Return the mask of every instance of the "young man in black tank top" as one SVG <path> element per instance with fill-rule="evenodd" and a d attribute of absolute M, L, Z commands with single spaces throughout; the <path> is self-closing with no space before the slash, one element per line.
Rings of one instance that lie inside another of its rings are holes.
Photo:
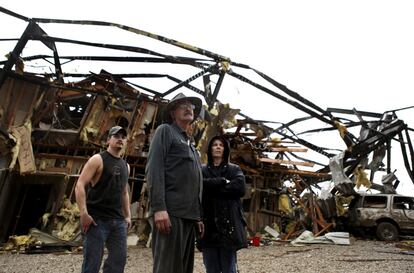
<path fill-rule="evenodd" d="M 125 129 L 119 126 L 114 126 L 109 130 L 107 142 L 108 146 L 107 150 L 91 157 L 85 165 L 80 175 L 75 188 L 76 199 L 80 212 L 81 229 L 84 235 L 83 252 L 84 258 L 82 268 L 82 273 L 91 272 L 98 273 L 101 266 L 105 245 L 108 251 L 108 256 L 104 263 L 103 270 L 104 273 L 123 273 L 126 262 L 127 243 L 126 245 L 127 231 L 131 224 L 131 218 L 128 187 L 129 165 L 121 158 L 121 154 L 126 144 L 127 137 L 127 133 Z"/>

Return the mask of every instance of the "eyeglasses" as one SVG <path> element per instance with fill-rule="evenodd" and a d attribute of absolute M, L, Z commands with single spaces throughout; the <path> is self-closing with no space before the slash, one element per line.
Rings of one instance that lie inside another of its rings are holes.
<path fill-rule="evenodd" d="M 186 104 L 180 104 L 176 107 L 181 109 L 184 110 L 189 108 L 193 110 L 195 109 L 195 105 L 188 103 L 184 103 Z"/>

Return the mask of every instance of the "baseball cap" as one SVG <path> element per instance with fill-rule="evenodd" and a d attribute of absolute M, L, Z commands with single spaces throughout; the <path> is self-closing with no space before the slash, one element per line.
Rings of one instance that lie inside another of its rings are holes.
<path fill-rule="evenodd" d="M 109 130 L 108 137 L 109 135 L 109 137 L 116 134 L 121 132 L 122 133 L 126 136 L 127 134 L 127 132 L 123 127 L 119 126 L 115 126 L 113 127 Z"/>

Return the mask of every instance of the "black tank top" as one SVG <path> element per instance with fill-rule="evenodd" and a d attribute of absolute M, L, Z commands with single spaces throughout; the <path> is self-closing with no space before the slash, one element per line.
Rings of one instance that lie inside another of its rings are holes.
<path fill-rule="evenodd" d="M 103 162 L 103 170 L 100 178 L 96 184 L 88 189 L 87 200 L 87 208 L 88 212 L 93 218 L 114 219 L 123 219 L 124 217 L 122 206 L 122 198 L 124 189 L 128 181 L 128 171 L 127 164 L 123 159 L 112 156 L 109 152 L 105 151 L 99 154 L 101 155 Z"/>

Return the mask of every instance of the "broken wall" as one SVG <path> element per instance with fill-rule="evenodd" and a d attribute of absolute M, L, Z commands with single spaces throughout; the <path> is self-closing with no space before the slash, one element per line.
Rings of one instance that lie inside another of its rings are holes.
<path fill-rule="evenodd" d="M 30 227 L 40 227 L 39 220 L 44 213 L 50 214 L 50 225 L 41 228 L 50 231 L 57 212 L 62 205 L 65 195 L 74 201 L 74 187 L 78 176 L 83 166 L 90 156 L 106 148 L 108 129 L 115 125 L 121 125 L 128 129 L 129 137 L 124 155 L 131 167 L 131 176 L 129 181 L 133 199 L 139 199 L 144 179 L 145 157 L 148 150 L 151 133 L 160 121 L 158 110 L 164 107 L 165 103 L 161 100 L 156 101 L 145 95 L 136 97 L 138 91 L 119 82 L 115 83 L 110 76 L 100 76 L 92 75 L 91 79 L 83 81 L 78 84 L 69 84 L 67 88 L 56 88 L 40 77 L 24 76 L 8 77 L 0 90 L 0 115 L 1 140 L 0 149 L 1 154 L 0 189 L 0 241 L 4 241 L 9 235 L 27 233 Z M 134 94 L 137 99 L 126 98 Z M 114 95 L 115 85 L 119 94 Z"/>

